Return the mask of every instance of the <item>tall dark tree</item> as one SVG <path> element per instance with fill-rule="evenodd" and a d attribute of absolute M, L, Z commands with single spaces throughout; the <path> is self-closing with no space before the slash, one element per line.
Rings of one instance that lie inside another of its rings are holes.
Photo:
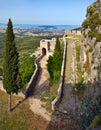
<path fill-rule="evenodd" d="M 58 71 L 59 70 L 61 70 L 61 63 L 63 55 L 62 57 L 62 55 L 61 44 L 59 38 L 57 37 L 56 41 L 55 48 L 53 56 L 53 60 L 54 64 L 53 62 L 54 66 L 54 69 Z"/>
<path fill-rule="evenodd" d="M 61 53 L 61 50 L 59 37 L 57 37 L 55 47 L 55 52 L 57 52 Z"/>
<path fill-rule="evenodd" d="M 14 40 L 15 38 L 13 31 L 13 27 L 11 19 L 9 19 L 7 28 L 6 33 L 5 40 L 4 53 L 4 57 L 3 72 L 3 82 L 4 90 L 5 88 L 7 92 L 10 96 L 10 112 L 12 109 L 12 107 L 11 96 L 14 92 L 15 93 L 17 94 L 19 89 L 21 88 L 21 80 L 19 72 L 19 55 L 17 51 L 16 45 Z"/>
<path fill-rule="evenodd" d="M 53 68 L 54 70 L 53 65 L 53 57 L 51 56 L 49 56 L 49 59 L 47 61 L 48 65 L 47 63 L 47 69 L 49 73 L 51 79 L 53 80 Z"/>
<path fill-rule="evenodd" d="M 47 69 L 50 75 L 50 77 L 53 81 L 58 82 L 59 82 L 61 70 L 62 60 L 63 54 L 63 50 L 61 46 L 61 44 L 59 38 L 56 39 L 55 49 L 53 55 L 54 56 L 50 56 L 47 62 L 48 62 L 47 67 Z"/>

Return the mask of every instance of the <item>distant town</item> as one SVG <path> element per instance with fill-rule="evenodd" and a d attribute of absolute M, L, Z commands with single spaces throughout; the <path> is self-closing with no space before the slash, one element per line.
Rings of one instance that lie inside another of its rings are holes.
<path fill-rule="evenodd" d="M 28 25 L 15 25 L 13 26 L 14 32 L 17 36 L 17 34 L 21 35 L 30 36 L 55 36 L 53 35 L 59 36 L 63 36 L 65 30 L 68 29 L 66 30 L 74 29 L 79 27 L 81 26 L 75 25 L 51 25 L 53 26 L 49 25 L 38 25 L 40 26 L 34 25 L 36 26 Z M 6 25 L 4 24 L 0 24 L 0 33 L 5 33 L 6 29 Z"/>

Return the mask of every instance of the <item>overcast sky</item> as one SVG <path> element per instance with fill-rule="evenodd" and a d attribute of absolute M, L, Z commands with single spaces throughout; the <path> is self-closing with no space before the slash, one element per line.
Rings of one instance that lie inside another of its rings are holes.
<path fill-rule="evenodd" d="M 86 11 L 87 7 L 95 1 L 96 0 L 0 0 L 0 23 L 7 23 L 9 18 L 11 18 L 14 24 L 39 24 L 56 25 L 62 25 L 81 25 L 83 20 L 85 19 Z"/>

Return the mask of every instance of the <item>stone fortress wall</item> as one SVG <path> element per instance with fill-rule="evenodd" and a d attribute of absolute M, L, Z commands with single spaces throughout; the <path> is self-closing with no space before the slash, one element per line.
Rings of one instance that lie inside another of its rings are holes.
<path fill-rule="evenodd" d="M 52 38 L 51 40 L 49 39 L 42 39 L 40 42 L 40 54 L 46 54 L 47 58 L 47 60 L 49 56 L 52 55 L 53 55 L 55 47 L 56 42 L 56 38 Z"/>
<path fill-rule="evenodd" d="M 70 35 L 68 36 L 73 35 L 81 35 L 81 30 L 65 30 L 65 36 L 68 35 L 66 36 Z"/>
<path fill-rule="evenodd" d="M 40 47 L 39 52 L 41 55 L 44 54 L 47 56 L 47 60 L 51 54 L 52 55 L 53 55 L 55 47 L 56 42 L 56 38 L 51 38 L 53 39 L 42 39 L 40 42 Z M 81 35 L 81 31 L 79 30 L 65 30 L 64 36 L 67 37 L 73 35 Z"/>

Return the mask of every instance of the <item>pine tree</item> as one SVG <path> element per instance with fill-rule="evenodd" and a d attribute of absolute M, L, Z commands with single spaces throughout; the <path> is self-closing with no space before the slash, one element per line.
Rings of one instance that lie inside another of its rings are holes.
<path fill-rule="evenodd" d="M 9 19 L 7 28 L 6 33 L 5 40 L 4 53 L 4 57 L 3 72 L 3 86 L 5 90 L 6 88 L 6 92 L 10 95 L 10 112 L 12 109 L 12 107 L 11 96 L 14 92 L 15 93 L 17 94 L 19 89 L 20 89 L 22 85 L 21 84 L 21 80 L 19 72 L 19 55 L 17 51 L 16 45 L 14 40 L 15 38 L 13 31 L 13 27 L 11 19 Z"/>

